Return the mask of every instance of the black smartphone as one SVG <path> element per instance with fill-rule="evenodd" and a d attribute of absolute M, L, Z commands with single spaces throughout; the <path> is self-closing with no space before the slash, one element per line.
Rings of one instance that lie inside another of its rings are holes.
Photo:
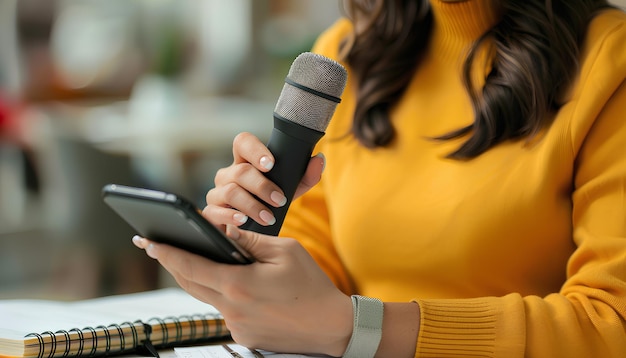
<path fill-rule="evenodd" d="M 188 200 L 175 194 L 147 189 L 115 184 L 106 184 L 101 191 L 104 202 L 142 236 L 154 241 L 168 244 L 208 258 L 214 261 L 231 264 L 248 264 L 254 262 L 253 258 L 231 239 L 204 218 L 198 208 Z"/>

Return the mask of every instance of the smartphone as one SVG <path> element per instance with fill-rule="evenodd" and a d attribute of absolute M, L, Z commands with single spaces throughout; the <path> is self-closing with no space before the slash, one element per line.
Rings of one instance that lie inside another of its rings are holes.
<path fill-rule="evenodd" d="M 248 264 L 254 262 L 253 258 L 237 244 L 203 217 L 200 210 L 187 199 L 172 193 L 115 184 L 106 184 L 101 191 L 104 202 L 142 236 L 154 241 L 168 244 L 208 258 L 218 262 L 232 264 Z"/>

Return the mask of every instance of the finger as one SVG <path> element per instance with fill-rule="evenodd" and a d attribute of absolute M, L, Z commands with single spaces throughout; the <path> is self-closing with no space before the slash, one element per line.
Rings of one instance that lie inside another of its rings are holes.
<path fill-rule="evenodd" d="M 133 244 L 137 247 L 141 249 L 145 249 L 148 245 L 150 242 L 146 239 L 138 235 L 134 235 L 132 239 Z"/>
<path fill-rule="evenodd" d="M 138 247 L 143 248 L 148 256 L 157 260 L 171 275 L 175 277 L 183 289 L 187 290 L 189 284 L 193 282 L 211 289 L 217 292 L 221 292 L 222 279 L 232 276 L 223 272 L 226 267 L 236 268 L 238 265 L 231 265 L 221 264 L 201 256 L 176 247 L 165 244 L 155 242 L 145 238 L 134 236 L 133 241 Z"/>
<path fill-rule="evenodd" d="M 306 192 L 314 186 L 321 180 L 321 176 L 324 170 L 326 163 L 326 159 L 322 153 L 318 153 L 316 156 L 312 157 L 308 164 L 306 171 L 295 192 L 294 199 L 298 197 Z"/>
<path fill-rule="evenodd" d="M 168 245 L 157 244 L 145 238 L 136 235 L 132 238 L 132 242 L 138 247 L 146 250 L 147 255 L 158 260 L 163 266 L 173 277 L 180 287 L 199 300 L 215 305 L 220 303 L 222 298 L 222 294 L 205 284 L 194 281 L 193 275 L 191 275 L 185 270 L 181 270 L 174 267 L 171 263 L 177 251 L 182 251 L 182 255 L 178 259 L 188 267 L 186 259 L 183 257 L 187 255 L 197 256 L 182 250 L 180 250 Z M 165 266 L 162 262 L 169 262 Z M 191 266 L 195 263 L 189 263 Z"/>
<path fill-rule="evenodd" d="M 234 187 L 228 188 L 227 185 L 236 184 L 247 192 L 251 193 L 266 203 L 275 207 L 286 205 L 287 199 L 279 187 L 249 163 L 234 164 L 229 167 L 218 170 L 215 177 L 215 187 L 213 191 L 217 194 L 217 197 L 207 196 L 207 203 L 215 203 L 223 200 L 223 204 L 229 204 L 234 207 L 241 208 L 228 201 L 230 198 L 223 195 L 220 198 L 220 190 L 234 190 Z M 238 192 L 226 193 L 224 194 L 235 194 Z"/>
<path fill-rule="evenodd" d="M 247 230 L 243 230 L 233 226 L 227 226 L 226 234 L 232 239 L 236 241 L 241 247 L 259 262 L 268 263 L 276 262 L 281 247 L 283 247 L 282 242 L 289 240 L 285 238 L 280 238 L 266 235 Z"/>
<path fill-rule="evenodd" d="M 214 205 L 207 205 L 202 211 L 202 216 L 223 232 L 225 231 L 227 225 L 232 225 L 239 226 L 245 223 L 249 218 L 248 216 L 238 210 L 227 207 L 218 206 Z"/>
<path fill-rule="evenodd" d="M 271 170 L 274 164 L 274 158 L 266 145 L 261 142 L 258 138 L 250 133 L 244 132 L 236 136 L 233 141 L 233 151 L 234 163 L 251 163 L 254 167 L 263 172 Z"/>
<path fill-rule="evenodd" d="M 231 224 L 233 220 L 244 220 L 244 217 L 235 217 L 235 211 L 224 211 L 213 206 L 229 208 L 234 208 L 244 215 L 251 218 L 262 225 L 270 225 L 275 224 L 276 220 L 270 209 L 249 192 L 236 183 L 229 183 L 218 188 L 211 189 L 207 194 L 207 203 L 218 204 L 216 205 L 207 205 L 206 216 L 209 221 L 217 223 L 218 225 Z M 210 217 L 213 212 L 220 216 L 214 217 Z"/>
<path fill-rule="evenodd" d="M 176 272 L 172 273 L 170 273 L 178 285 L 184 290 L 192 296 L 199 300 L 212 305 L 219 309 L 224 303 L 224 295 L 221 293 L 211 288 L 198 283 L 187 279 L 181 275 Z"/>

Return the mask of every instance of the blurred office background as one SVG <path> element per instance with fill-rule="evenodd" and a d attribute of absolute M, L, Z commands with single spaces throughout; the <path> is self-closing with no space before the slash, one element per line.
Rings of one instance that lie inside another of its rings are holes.
<path fill-rule="evenodd" d="M 78 299 L 118 293 L 126 293 L 172 285 L 170 277 L 129 242 L 134 231 L 101 202 L 100 190 L 105 183 L 129 184 L 184 194 L 202 208 L 206 191 L 212 187 L 215 170 L 230 163 L 232 138 L 240 131 L 249 131 L 267 140 L 272 127 L 272 111 L 290 64 L 299 53 L 309 50 L 316 36 L 341 15 L 341 1 L 291 0 L 0 0 L 0 298 L 27 298 Z"/>

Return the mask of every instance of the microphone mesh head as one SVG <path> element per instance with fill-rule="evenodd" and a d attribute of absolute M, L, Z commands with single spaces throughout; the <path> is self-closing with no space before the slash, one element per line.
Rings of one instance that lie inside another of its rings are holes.
<path fill-rule="evenodd" d="M 274 112 L 285 119 L 320 132 L 324 133 L 338 103 L 314 92 L 318 92 L 338 99 L 342 95 L 347 79 L 347 73 L 344 67 L 336 61 L 314 53 L 307 52 L 300 54 L 294 61 L 287 76 L 291 82 L 295 82 L 297 86 L 285 82 Z M 301 85 L 314 91 L 310 92 L 300 88 Z"/>

